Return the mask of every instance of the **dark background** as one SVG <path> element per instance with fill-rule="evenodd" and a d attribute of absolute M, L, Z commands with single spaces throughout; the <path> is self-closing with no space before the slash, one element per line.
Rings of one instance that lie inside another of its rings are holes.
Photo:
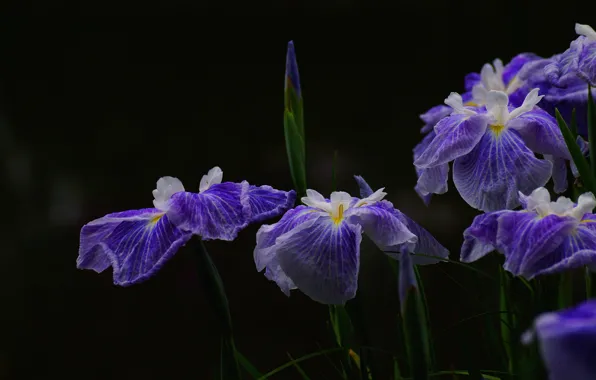
<path fill-rule="evenodd" d="M 459 197 L 453 186 L 448 194 L 434 198 L 428 209 L 413 191 L 415 178 L 410 151 L 420 138 L 418 114 L 442 101 L 452 91 L 463 91 L 463 76 L 499 56 L 506 63 L 515 53 L 530 51 L 546 56 L 565 50 L 574 35 L 574 22 L 595 24 L 573 0 L 549 4 L 542 1 L 398 1 L 379 3 L 350 0 L 319 1 L 211 2 L 198 1 L 126 3 L 45 1 L 36 5 L 30 2 L 3 3 L 0 19 L 0 139 L 4 215 L 0 271 L 1 291 L 0 378 L 164 379 L 206 379 L 218 357 L 216 322 L 195 273 L 193 253 L 183 248 L 157 276 L 141 285 L 125 288 L 112 286 L 111 271 L 100 274 L 75 269 L 80 226 L 109 212 L 150 207 L 156 179 L 165 175 L 180 177 L 187 189 L 197 189 L 200 177 L 216 164 L 224 170 L 224 180 L 268 184 L 281 189 L 291 189 L 282 129 L 284 60 L 287 40 L 295 40 L 305 103 L 309 187 L 329 194 L 333 153 L 337 149 L 339 188 L 357 194 L 352 174 L 362 174 L 374 189 L 385 185 L 389 200 L 433 233 L 457 258 L 462 232 L 476 214 Z M 239 348 L 263 373 L 288 361 L 286 351 L 297 357 L 333 344 L 326 326 L 327 309 L 296 291 L 288 299 L 253 266 L 252 255 L 258 226 L 250 226 L 233 242 L 208 242 L 208 247 L 226 285 Z M 388 332 L 395 323 L 395 283 L 383 258 L 364 258 L 360 280 L 368 286 L 367 318 L 374 322 L 371 334 L 377 346 L 393 350 L 395 337 Z M 474 311 L 466 295 L 451 279 L 458 269 L 443 264 L 423 269 L 435 331 L 441 331 Z M 463 346 L 478 344 L 479 331 L 473 327 L 435 336 L 442 368 L 461 368 L 466 362 Z M 318 378 L 333 378 L 325 359 L 314 359 L 303 366 Z M 484 284 L 476 280 L 468 287 L 478 298 Z M 290 368 L 277 377 L 291 379 L 298 375 Z"/>

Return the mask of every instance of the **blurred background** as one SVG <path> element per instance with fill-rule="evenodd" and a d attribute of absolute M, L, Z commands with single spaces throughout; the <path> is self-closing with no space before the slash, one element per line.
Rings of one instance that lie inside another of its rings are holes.
<path fill-rule="evenodd" d="M 32 379 L 75 376 L 85 379 L 207 379 L 219 353 L 215 321 L 197 277 L 193 253 L 183 248 L 154 278 L 140 285 L 120 289 L 112 284 L 111 270 L 99 274 L 75 269 L 80 226 L 110 212 L 150 207 L 156 179 L 166 175 L 179 177 L 188 189 L 198 189 L 199 178 L 216 164 L 224 170 L 224 180 L 291 189 L 282 124 L 285 53 L 288 40 L 294 39 L 304 96 L 309 186 L 327 194 L 331 189 L 333 153 L 338 150 L 338 187 L 357 195 L 353 174 L 363 175 L 373 188 L 385 187 L 391 202 L 434 234 L 457 258 L 464 231 L 475 215 L 450 184 L 450 193 L 435 197 L 428 209 L 412 190 L 416 180 L 412 163 L 412 148 L 421 139 L 419 115 L 454 91 L 463 92 L 463 76 L 498 57 L 505 61 L 526 50 L 546 57 L 566 49 L 574 36 L 574 22 L 593 23 L 576 1 L 550 5 L 539 0 L 467 2 L 462 1 L 368 2 L 352 0 L 318 2 L 284 0 L 242 3 L 170 0 L 134 4 L 56 1 L 3 3 L 0 18 L 0 146 L 5 214 L 0 264 L 1 291 L 0 379 Z M 255 269 L 252 257 L 257 224 L 243 231 L 235 242 L 208 242 L 207 247 L 223 278 L 230 302 L 238 347 L 263 373 L 288 361 L 288 351 L 294 358 L 333 345 L 326 308 L 296 291 L 289 298 Z M 480 347 L 473 358 L 464 349 L 480 344 L 481 332 L 474 326 L 465 330 L 448 328 L 476 311 L 471 299 L 481 297 L 483 284 L 480 278 L 456 281 L 460 268 L 442 264 L 422 269 L 428 296 L 439 361 L 443 369 L 464 367 L 471 359 L 491 365 Z M 361 291 L 367 294 L 371 345 L 395 351 L 396 283 L 384 257 L 371 250 L 362 254 Z M 333 378 L 334 370 L 323 357 L 303 363 L 315 378 Z M 278 374 L 280 379 L 300 378 L 292 368 Z"/>

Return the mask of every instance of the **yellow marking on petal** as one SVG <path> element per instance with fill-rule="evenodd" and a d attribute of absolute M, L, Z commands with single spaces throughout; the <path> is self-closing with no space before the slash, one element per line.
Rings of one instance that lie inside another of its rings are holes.
<path fill-rule="evenodd" d="M 596 220 L 590 219 L 584 219 L 586 220 L 581 220 L 580 223 L 596 223 Z"/>
<path fill-rule="evenodd" d="M 499 136 L 502 131 L 504 130 L 505 126 L 500 124 L 496 124 L 494 125 L 490 125 L 489 127 L 492 132 L 497 136 Z"/>
<path fill-rule="evenodd" d="M 151 228 L 152 227 L 165 215 L 165 213 L 161 213 L 156 215 L 150 219 L 148 224 Z"/>
<path fill-rule="evenodd" d="M 472 101 L 469 101 L 463 104 L 465 106 L 476 107 L 480 106 L 478 104 Z"/>
<path fill-rule="evenodd" d="M 344 205 L 342 204 L 340 204 L 338 208 L 338 212 L 337 216 L 331 218 L 336 225 L 340 224 L 343 219 Z"/>

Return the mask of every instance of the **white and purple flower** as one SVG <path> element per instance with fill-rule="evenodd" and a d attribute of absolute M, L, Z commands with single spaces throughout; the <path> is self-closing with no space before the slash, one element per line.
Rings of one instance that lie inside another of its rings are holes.
<path fill-rule="evenodd" d="M 562 272 L 566 270 L 586 266 L 596 268 L 596 215 L 592 214 L 596 201 L 592 193 L 585 193 L 579 196 L 577 205 L 565 197 L 559 197 L 556 202 L 551 202 L 549 192 L 543 188 L 537 188 L 529 196 L 519 195 L 524 208 L 519 211 L 506 210 L 488 213 L 477 216 L 470 227 L 464 231 L 464 243 L 461 250 L 460 260 L 467 263 L 476 261 L 495 249 L 505 256 L 504 269 L 516 276 L 521 276 L 527 279 L 540 275 Z"/>
<path fill-rule="evenodd" d="M 240 183 L 222 182 L 223 173 L 219 167 L 214 167 L 201 180 L 198 194 L 185 191 L 181 181 L 173 177 L 162 177 L 157 182 L 157 188 L 153 190 L 154 208 L 150 208 L 113 213 L 92 221 L 81 228 L 79 254 L 76 266 L 81 269 L 90 269 L 100 273 L 112 265 L 114 284 L 125 286 L 141 282 L 154 275 L 162 266 L 169 259 L 195 234 L 202 239 L 234 240 L 241 229 L 245 228 L 248 224 L 279 215 L 292 206 L 295 200 L 295 191 L 286 192 L 274 189 L 269 186 L 253 186 L 244 181 Z"/>
<path fill-rule="evenodd" d="M 415 158 L 414 164 L 418 170 L 427 170 L 419 176 L 417 185 L 427 193 L 438 193 L 447 186 L 448 163 L 453 161 L 453 180 L 458 191 L 464 200 L 472 207 L 487 212 L 505 209 L 512 209 L 519 205 L 517 191 L 528 192 L 546 184 L 551 177 L 553 166 L 551 162 L 554 158 L 569 159 L 571 158 L 555 119 L 543 110 L 535 107 L 542 97 L 538 95 L 538 89 L 534 89 L 527 94 L 521 106 L 515 108 L 510 104 L 508 96 L 505 92 L 490 90 L 486 97 L 486 107 L 465 107 L 461 95 L 453 92 L 444 102 L 453 109 L 451 115 L 440 120 L 434 127 L 435 136 Z M 537 159 L 534 153 L 554 157 L 550 159 Z M 567 186 L 562 184 L 556 190 Z"/>
<path fill-rule="evenodd" d="M 548 380 L 591 380 L 596 379 L 596 362 L 593 355 L 596 351 L 596 300 L 592 299 L 584 302 L 572 308 L 560 311 L 543 313 L 536 318 L 532 328 L 522 336 L 523 343 L 528 344 L 537 336 L 543 361 L 548 372 Z"/>
<path fill-rule="evenodd" d="M 526 65 L 519 73 L 519 77 L 529 85 L 540 88 L 540 92 L 545 95 L 539 106 L 554 116 L 555 108 L 557 108 L 565 120 L 570 121 L 572 110 L 576 109 L 578 132 L 587 138 L 587 116 L 588 84 L 596 87 L 596 33 L 589 25 L 575 24 L 575 30 L 579 37 L 571 43 L 569 48 L 564 52 L 549 58 L 537 60 Z M 596 97 L 596 88 L 593 88 L 592 96 Z"/>
<path fill-rule="evenodd" d="M 521 105 L 529 90 L 523 81 L 519 79 L 517 74 L 526 63 L 539 59 L 541 58 L 531 53 L 523 53 L 515 56 L 505 67 L 500 59 L 495 59 L 492 65 L 487 63 L 482 68 L 480 73 L 471 73 L 465 76 L 465 91 L 462 95 L 462 101 L 465 106 L 479 107 L 487 104 L 487 96 L 490 91 L 498 91 L 505 92 L 509 97 L 510 104 L 516 107 Z M 416 168 L 416 173 L 419 180 L 414 189 L 427 205 L 430 201 L 432 194 L 442 194 L 448 191 L 447 178 L 449 170 L 448 163 L 440 166 L 427 169 Z M 424 123 L 420 133 L 427 134 L 423 139 L 413 150 L 415 161 L 429 145 L 436 135 L 433 129 L 438 122 L 452 113 L 453 109 L 448 105 L 438 105 L 419 116 Z"/>
<path fill-rule="evenodd" d="M 257 244 L 253 255 L 258 272 L 265 270 L 265 276 L 276 283 L 288 297 L 291 290 L 297 288 L 314 300 L 326 304 L 343 304 L 354 297 L 357 290 L 361 241 L 363 232 L 367 234 L 375 244 L 393 258 L 398 259 L 405 252 L 409 258 L 400 260 L 405 265 L 435 263 L 448 256 L 448 251 L 442 246 L 425 230 L 399 211 L 389 202 L 383 199 L 386 195 L 382 188 L 373 192 L 361 177 L 356 177 L 361 189 L 361 200 L 345 192 L 333 192 L 328 200 L 314 190 L 307 190 L 307 196 L 301 199 L 304 204 L 288 211 L 277 224 L 263 225 L 257 233 Z M 414 283 L 400 283 L 400 295 L 406 291 Z M 439 258 L 417 257 L 409 257 L 409 253 L 421 253 Z M 405 278 L 414 281 L 411 276 Z"/>

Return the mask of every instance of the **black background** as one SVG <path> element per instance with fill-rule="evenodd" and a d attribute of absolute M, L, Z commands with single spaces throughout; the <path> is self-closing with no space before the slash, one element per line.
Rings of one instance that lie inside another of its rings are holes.
<path fill-rule="evenodd" d="M 59 1 L 4 3 L 0 18 L 0 138 L 4 218 L 0 269 L 1 295 L 0 378 L 164 379 L 207 379 L 218 356 L 216 322 L 196 276 L 192 253 L 184 248 L 154 278 L 141 285 L 121 289 L 112 285 L 111 270 L 99 274 L 75 269 L 80 226 L 109 212 L 150 207 L 155 180 L 164 175 L 179 176 L 187 189 L 197 189 L 200 177 L 216 164 L 224 170 L 224 180 L 266 184 L 282 189 L 291 189 L 282 128 L 284 64 L 287 40 L 295 40 L 305 104 L 309 186 L 327 194 L 331 189 L 332 152 L 338 150 L 338 187 L 357 195 L 353 174 L 362 174 L 374 189 L 385 185 L 389 201 L 431 231 L 457 258 L 462 232 L 476 214 L 459 197 L 451 183 L 449 194 L 435 197 L 428 209 L 415 194 L 411 149 L 420 140 L 418 114 L 441 102 L 452 91 L 463 91 L 463 76 L 498 57 L 506 62 L 517 53 L 529 51 L 545 56 L 563 51 L 574 37 L 574 22 L 594 23 L 574 1 L 551 3 L 540 1 L 397 1 L 380 3 L 351 0 L 322 2 L 281 0 L 260 2 L 153 1 L 140 3 L 72 2 Z M 295 291 L 289 299 L 255 270 L 252 255 L 258 226 L 250 226 L 233 242 L 211 242 L 207 245 L 226 285 L 239 348 L 263 373 L 288 361 L 286 351 L 297 357 L 333 344 L 326 326 L 327 309 Z M 367 317 L 374 322 L 371 332 L 378 347 L 395 347 L 387 326 L 394 326 L 396 287 L 384 260 L 364 258 L 360 281 L 369 285 Z M 474 308 L 444 271 L 457 275 L 457 270 L 444 264 L 423 269 L 434 326 L 438 332 L 470 314 Z M 465 366 L 464 345 L 480 344 L 478 331 L 473 328 L 436 336 L 439 361 L 444 368 Z M 314 359 L 303 366 L 318 378 L 333 378 L 325 359 Z M 287 369 L 278 378 L 297 379 L 295 370 Z M 480 295 L 483 284 L 477 281 L 468 288 Z"/>

